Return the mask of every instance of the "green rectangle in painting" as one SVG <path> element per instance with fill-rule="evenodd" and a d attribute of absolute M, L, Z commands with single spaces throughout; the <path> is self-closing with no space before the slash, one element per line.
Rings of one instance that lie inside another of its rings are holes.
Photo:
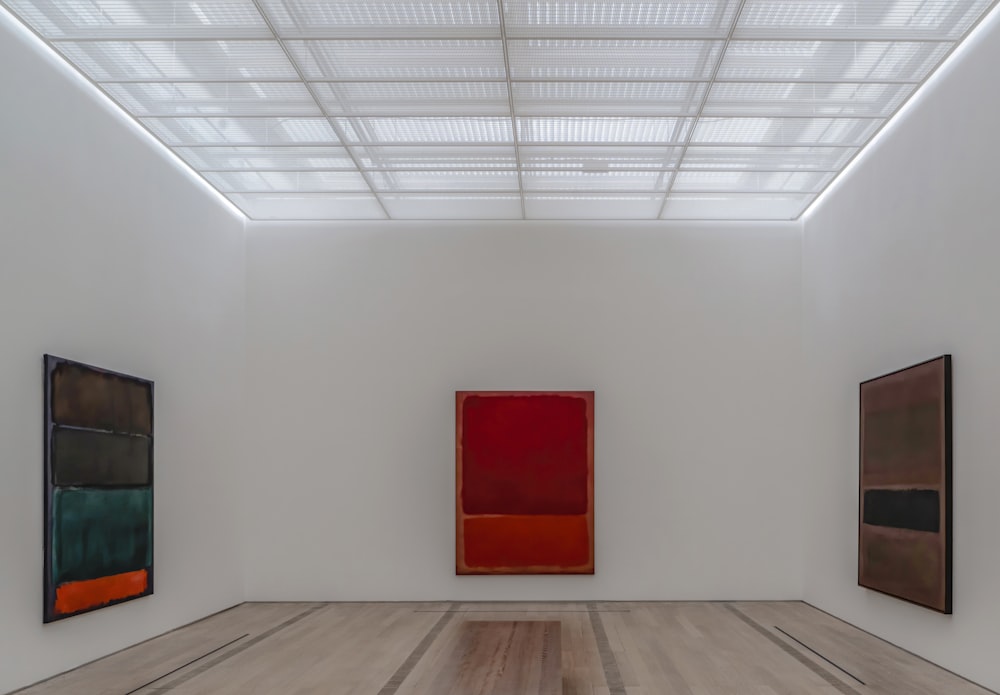
<path fill-rule="evenodd" d="M 52 544 L 52 577 L 55 585 L 70 581 L 79 581 L 123 573 L 149 567 L 152 562 L 152 488 L 117 489 L 55 489 L 53 493 Z"/>
<path fill-rule="evenodd" d="M 150 481 L 150 465 L 151 439 L 143 436 L 121 435 L 95 431 L 67 429 L 56 427 L 53 432 L 52 449 L 52 462 L 53 484 L 59 486 L 125 486 L 148 485 Z"/>

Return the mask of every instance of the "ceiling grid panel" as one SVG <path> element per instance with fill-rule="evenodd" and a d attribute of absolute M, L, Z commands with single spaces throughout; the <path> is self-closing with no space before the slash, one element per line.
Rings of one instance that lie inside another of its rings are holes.
<path fill-rule="evenodd" d="M 513 140 L 514 157 L 516 164 L 518 192 L 521 216 L 522 220 L 527 218 L 525 205 L 523 163 L 520 154 L 520 137 L 517 114 L 515 109 L 514 92 L 511 74 L 508 38 L 506 29 L 505 10 L 505 0 L 496 0 L 501 41 L 502 42 L 508 104 Z"/>
<path fill-rule="evenodd" d="M 996 5 L 999 0 L 0 0 L 0 4 L 211 185 L 254 219 L 796 219 L 825 191 Z"/>
<path fill-rule="evenodd" d="M 714 83 L 724 61 L 741 16 L 746 4 L 747 0 L 740 0 L 732 18 L 729 30 L 714 67 L 709 83 Z M 692 126 L 682 147 L 679 157 L 679 167 L 683 165 L 688 150 L 701 121 L 711 90 L 707 89 L 701 101 Z M 663 219 L 671 193 L 677 180 L 679 173 L 674 173 L 667 185 L 662 198 L 656 218 Z"/>
<path fill-rule="evenodd" d="M 307 82 L 301 68 L 276 31 L 274 26 L 260 0 L 251 0 L 269 29 L 273 34 L 279 46 L 295 70 L 298 76 L 321 111 L 336 135 L 350 159 L 357 168 L 358 172 L 386 219 L 392 218 L 369 175 L 364 171 L 341 126 L 326 110 L 322 101 L 311 84 Z"/>

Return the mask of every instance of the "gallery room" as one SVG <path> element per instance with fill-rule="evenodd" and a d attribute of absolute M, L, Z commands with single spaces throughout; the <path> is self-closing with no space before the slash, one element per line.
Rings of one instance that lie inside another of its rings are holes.
<path fill-rule="evenodd" d="M 0 692 L 30 695 L 674 695 L 979 695 L 1000 691 L 1000 320 L 1000 169 L 1000 11 L 995 0 L 0 0 Z"/>

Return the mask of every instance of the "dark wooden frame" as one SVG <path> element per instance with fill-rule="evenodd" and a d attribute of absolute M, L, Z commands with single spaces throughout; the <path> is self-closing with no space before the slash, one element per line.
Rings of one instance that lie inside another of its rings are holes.
<path fill-rule="evenodd" d="M 51 355 L 45 354 L 43 358 L 44 428 L 44 478 L 43 482 L 44 500 L 43 623 L 49 623 L 154 594 L 155 540 L 155 508 L 154 461 L 155 405 L 154 382 L 130 375 Z M 52 375 L 56 368 L 63 364 L 75 365 L 97 373 L 129 380 L 148 387 L 150 396 L 150 425 L 149 484 L 151 501 L 150 514 L 150 546 L 151 560 L 148 574 L 147 589 L 141 594 L 113 601 L 101 606 L 90 608 L 69 614 L 59 614 L 54 611 L 56 586 L 52 580 L 52 540 L 53 532 L 52 523 L 53 501 L 55 488 L 52 461 L 52 443 L 55 426 L 52 411 Z"/>
<path fill-rule="evenodd" d="M 916 605 L 948 615 L 953 614 L 953 370 L 951 354 L 945 354 L 934 358 L 863 381 L 859 386 L 858 491 L 859 500 L 857 521 L 858 555 L 858 586 Z M 942 465 L 944 469 L 942 490 L 940 492 L 943 508 L 941 532 L 944 536 L 944 605 L 936 606 L 912 600 L 863 583 L 861 557 L 863 521 L 864 517 L 864 488 L 863 484 L 864 462 L 864 389 L 868 385 L 936 362 L 942 362 L 943 376 L 941 399 L 943 403 L 942 415 L 943 439 Z"/>

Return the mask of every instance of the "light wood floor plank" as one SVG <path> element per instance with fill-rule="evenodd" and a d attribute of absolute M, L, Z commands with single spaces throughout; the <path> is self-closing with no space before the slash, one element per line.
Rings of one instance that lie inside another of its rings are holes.
<path fill-rule="evenodd" d="M 983 695 L 989 692 L 800 602 L 726 603 L 671 602 L 595 603 L 518 603 L 245 604 L 23 691 L 23 695 L 122 695 L 177 668 L 135 695 L 441 695 L 439 678 L 462 648 L 462 624 L 466 621 L 559 621 L 563 695 Z M 242 635 L 246 637 L 189 666 L 184 664 Z M 608 651 L 602 653 L 596 629 L 604 634 Z M 524 677 L 537 678 L 534 664 L 527 664 Z M 612 671 L 619 676 L 617 684 L 607 678 Z"/>
<path fill-rule="evenodd" d="M 780 628 L 865 682 L 871 691 L 886 695 L 987 695 L 990 691 L 965 681 L 919 658 L 805 604 L 796 602 L 787 604 L 734 604 L 742 611 L 762 624 Z"/>
<path fill-rule="evenodd" d="M 23 692 L 32 695 L 122 695 L 245 634 L 252 636 L 263 632 L 303 609 L 303 604 L 283 604 L 256 603 L 242 605 L 140 644 L 47 681 Z"/>

